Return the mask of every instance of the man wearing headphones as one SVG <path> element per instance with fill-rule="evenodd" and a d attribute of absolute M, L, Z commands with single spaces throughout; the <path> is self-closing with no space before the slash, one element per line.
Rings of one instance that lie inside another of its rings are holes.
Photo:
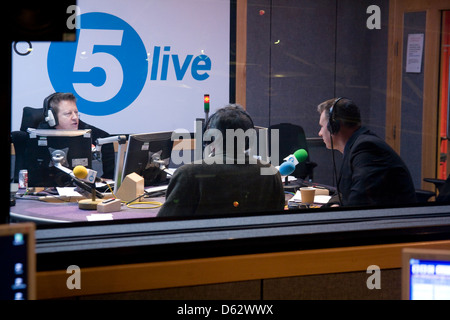
<path fill-rule="evenodd" d="M 45 98 L 43 103 L 44 121 L 37 127 L 43 129 L 50 129 L 48 128 L 71 130 L 79 130 L 90 129 L 91 131 L 92 141 L 94 142 L 99 138 L 104 138 L 110 136 L 107 132 L 81 121 L 79 115 L 76 103 L 76 97 L 71 93 L 66 93 L 56 92 Z M 113 179 L 114 175 L 115 157 L 114 148 L 112 144 L 107 144 L 101 147 L 102 159 L 103 178 Z"/>
<path fill-rule="evenodd" d="M 343 97 L 328 100 L 318 105 L 317 109 L 320 115 L 319 124 L 321 128 L 318 134 L 323 140 L 327 148 L 340 151 L 343 155 L 342 166 L 338 174 L 336 183 L 338 194 L 330 200 L 329 205 L 336 204 L 344 206 L 352 206 L 371 205 L 382 206 L 411 204 L 416 202 L 414 185 L 409 170 L 398 154 L 383 140 L 367 129 L 361 126 L 361 119 L 359 107 L 352 101 Z"/>
<path fill-rule="evenodd" d="M 245 153 L 246 145 L 235 141 L 227 141 L 227 132 L 239 130 L 254 130 L 253 121 L 247 112 L 241 107 L 237 105 L 229 105 L 217 111 L 205 124 L 204 141 L 212 141 L 206 148 L 209 157 L 191 164 L 185 164 L 177 169 L 171 179 L 166 194 L 166 201 L 158 213 L 158 217 L 167 216 L 189 216 L 246 213 L 260 213 L 266 211 L 280 210 L 284 209 L 285 199 L 281 176 L 271 164 L 263 163 L 258 160 L 249 158 Z M 260 174 L 262 168 L 272 169 L 275 174 L 267 175 Z"/>

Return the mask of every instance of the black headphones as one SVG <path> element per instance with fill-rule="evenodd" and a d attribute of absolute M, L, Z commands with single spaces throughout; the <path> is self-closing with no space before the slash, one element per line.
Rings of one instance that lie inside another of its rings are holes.
<path fill-rule="evenodd" d="M 58 120 L 57 116 L 54 111 L 50 106 L 50 100 L 59 92 L 55 92 L 44 99 L 43 103 L 44 119 L 47 124 L 52 128 L 58 125 Z"/>
<path fill-rule="evenodd" d="M 345 97 L 338 97 L 334 102 L 329 111 L 329 119 L 328 123 L 327 128 L 330 133 L 334 135 L 338 133 L 340 129 L 340 122 L 336 117 L 337 110 L 336 112 L 336 110 L 337 106 L 336 106 L 339 101 Z"/>
<path fill-rule="evenodd" d="M 219 116 L 221 112 L 219 111 L 215 112 L 212 116 L 208 118 L 203 128 L 203 135 L 201 136 L 205 137 L 205 133 L 206 133 L 208 129 L 211 129 L 211 124 L 215 118 Z M 253 121 L 251 117 L 247 111 L 243 109 L 236 108 L 235 110 L 242 114 L 248 118 L 251 124 L 251 128 L 255 129 L 254 128 L 254 124 Z M 214 140 L 214 136 L 210 136 L 212 137 L 207 137 L 211 139 L 211 141 L 204 141 L 204 137 L 203 140 L 203 146 L 204 148 L 208 145 L 212 143 Z M 218 128 L 212 127 L 212 129 L 216 129 Z M 248 147 L 246 142 L 246 144 L 246 150 Z M 236 105 L 231 105 L 234 106 Z"/>

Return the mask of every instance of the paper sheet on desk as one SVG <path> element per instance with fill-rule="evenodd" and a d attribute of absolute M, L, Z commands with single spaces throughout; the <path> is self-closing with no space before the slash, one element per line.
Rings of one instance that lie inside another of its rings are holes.
<path fill-rule="evenodd" d="M 82 197 L 82 195 L 76 191 L 75 190 L 76 187 L 58 187 L 56 188 L 60 196 L 73 197 Z"/>
<path fill-rule="evenodd" d="M 315 203 L 323 204 L 328 203 L 329 199 L 332 197 L 328 195 L 315 195 L 314 202 Z M 299 189 L 294 196 L 289 201 L 299 202 L 300 204 L 301 200 L 301 194 Z"/>
<path fill-rule="evenodd" d="M 104 213 L 100 214 L 96 214 L 94 213 L 86 217 L 88 221 L 98 221 L 113 220 L 113 215 L 111 214 L 106 214 Z"/>
<path fill-rule="evenodd" d="M 162 185 L 164 186 L 160 186 L 146 187 L 145 190 L 148 194 L 149 193 L 163 191 L 167 190 L 168 186 L 169 185 Z"/>

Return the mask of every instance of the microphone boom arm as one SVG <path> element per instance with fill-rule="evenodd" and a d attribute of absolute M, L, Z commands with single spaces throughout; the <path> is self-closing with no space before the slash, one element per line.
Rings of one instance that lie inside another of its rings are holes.
<path fill-rule="evenodd" d="M 109 143 L 118 142 L 118 149 L 116 157 L 116 163 L 114 175 L 114 193 L 116 193 L 121 183 L 123 171 L 124 162 L 125 154 L 125 145 L 127 141 L 127 136 L 123 135 L 114 136 L 105 138 L 100 138 L 96 140 L 97 145 L 101 148 L 102 145 Z"/>
<path fill-rule="evenodd" d="M 54 167 L 67 174 L 71 177 L 76 185 L 88 192 L 98 197 L 99 198 L 103 198 L 103 194 L 102 194 L 95 189 L 95 187 L 91 186 L 77 178 L 74 174 L 73 171 L 68 168 L 64 167 L 61 163 L 65 160 L 65 152 L 61 150 L 56 150 L 52 152 L 52 160 L 54 164 Z"/>

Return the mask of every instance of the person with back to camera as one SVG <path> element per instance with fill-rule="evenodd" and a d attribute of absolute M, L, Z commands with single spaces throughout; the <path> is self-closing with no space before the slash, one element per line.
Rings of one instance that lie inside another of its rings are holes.
<path fill-rule="evenodd" d="M 271 164 L 263 163 L 258 160 L 249 158 L 245 153 L 245 144 L 227 142 L 227 131 L 241 129 L 245 132 L 249 130 L 254 130 L 253 122 L 249 114 L 240 105 L 229 105 L 220 109 L 210 117 L 205 125 L 205 141 L 210 141 L 214 135 L 215 140 L 206 147 L 211 152 L 210 156 L 190 164 L 184 164 L 176 170 L 170 181 L 166 194 L 166 201 L 158 213 L 158 217 L 173 216 L 192 216 L 218 214 L 248 213 L 252 212 L 257 213 L 276 210 L 283 210 L 285 202 L 284 192 L 280 174 Z M 272 174 L 261 174 L 261 169 L 273 169 Z"/>
<path fill-rule="evenodd" d="M 41 122 L 38 127 L 40 129 L 48 129 L 79 130 L 90 129 L 93 144 L 99 138 L 109 137 L 110 135 L 106 132 L 100 129 L 90 125 L 80 120 L 79 114 L 76 102 L 76 97 L 71 93 L 65 93 L 57 92 L 50 95 L 44 99 L 44 121 Z M 101 151 L 102 157 L 101 157 L 103 173 L 102 178 L 114 179 L 115 156 L 113 144 L 106 144 L 102 146 Z"/>
<path fill-rule="evenodd" d="M 321 128 L 318 134 L 323 140 L 327 148 L 338 150 L 343 154 L 342 165 L 337 180 L 337 186 L 338 194 L 331 199 L 328 205 L 357 206 L 370 205 L 384 206 L 414 204 L 416 200 L 414 185 L 409 170 L 398 154 L 383 140 L 361 125 L 360 109 L 352 100 L 342 98 L 330 99 L 318 105 L 317 109 L 320 115 L 319 124 Z"/>

